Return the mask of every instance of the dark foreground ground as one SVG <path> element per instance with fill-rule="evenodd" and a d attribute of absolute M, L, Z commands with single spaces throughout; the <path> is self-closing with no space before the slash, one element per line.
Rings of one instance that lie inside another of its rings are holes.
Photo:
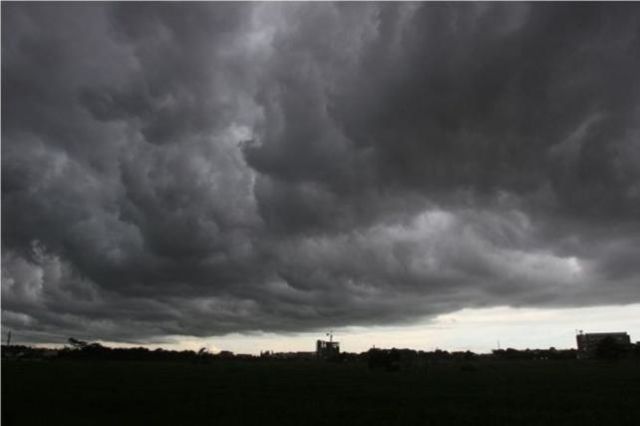
<path fill-rule="evenodd" d="M 145 362 L 67 361 L 2 361 L 2 425 L 187 425 L 503 425 L 640 425 L 640 364 L 636 361 L 614 363 L 575 361 L 486 362 L 434 365 L 400 372 L 369 371 L 365 365 L 331 364 L 308 362 L 263 362 L 221 361 L 205 364 Z"/>

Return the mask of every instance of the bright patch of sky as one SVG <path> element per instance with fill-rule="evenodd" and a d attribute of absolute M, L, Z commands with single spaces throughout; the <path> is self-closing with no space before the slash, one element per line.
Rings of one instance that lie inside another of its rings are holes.
<path fill-rule="evenodd" d="M 589 332 L 627 331 L 634 342 L 640 340 L 640 303 L 626 306 L 610 306 L 564 309 L 540 309 L 501 307 L 481 309 L 464 309 L 413 325 L 386 327 L 351 327 L 333 330 L 335 340 L 340 341 L 342 350 L 349 352 L 363 352 L 374 346 L 378 348 L 408 348 L 427 351 L 438 349 L 453 351 L 469 350 L 479 353 L 487 353 L 499 346 L 504 349 L 509 347 L 518 349 L 554 347 L 558 349 L 575 348 L 575 335 L 578 330 Z M 147 345 L 152 348 L 161 347 L 172 349 L 198 349 L 204 346 L 213 352 L 227 350 L 237 353 L 258 354 L 262 351 L 286 352 L 291 351 L 314 351 L 316 339 L 326 339 L 325 331 L 292 334 L 258 333 L 250 335 L 237 333 L 204 339 L 176 336 L 164 343 Z"/>

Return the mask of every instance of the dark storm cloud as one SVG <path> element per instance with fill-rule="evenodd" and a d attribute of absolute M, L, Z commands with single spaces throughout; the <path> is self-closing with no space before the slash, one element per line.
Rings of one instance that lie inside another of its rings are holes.
<path fill-rule="evenodd" d="M 206 335 L 249 330 L 296 331 L 344 325 L 404 322 L 461 308 L 498 305 L 557 306 L 639 302 L 640 272 L 636 258 L 640 250 L 640 82 L 640 10 L 636 5 L 444 4 L 124 4 L 3 4 L 2 11 L 2 304 L 3 323 L 35 340 L 50 341 L 71 335 L 137 341 L 171 335 Z"/>

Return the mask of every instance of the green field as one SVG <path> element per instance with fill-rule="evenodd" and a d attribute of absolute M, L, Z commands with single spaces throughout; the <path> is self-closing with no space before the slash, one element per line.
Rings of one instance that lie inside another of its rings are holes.
<path fill-rule="evenodd" d="M 636 361 L 613 363 L 566 361 L 495 362 L 482 361 L 471 364 L 449 363 L 396 372 L 370 371 L 365 365 L 304 362 L 262 362 L 220 361 L 204 364 L 147 362 L 58 361 L 2 361 L 2 425 L 155 425 L 159 424 L 186 425 L 206 424 L 215 425 L 471 425 L 640 425 L 640 364 Z"/>

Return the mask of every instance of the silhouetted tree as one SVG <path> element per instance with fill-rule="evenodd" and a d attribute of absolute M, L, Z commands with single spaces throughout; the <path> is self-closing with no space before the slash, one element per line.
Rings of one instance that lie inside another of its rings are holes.
<path fill-rule="evenodd" d="M 79 340 L 72 337 L 71 336 L 68 340 L 68 343 L 75 349 L 83 349 L 89 344 L 85 341 Z"/>

